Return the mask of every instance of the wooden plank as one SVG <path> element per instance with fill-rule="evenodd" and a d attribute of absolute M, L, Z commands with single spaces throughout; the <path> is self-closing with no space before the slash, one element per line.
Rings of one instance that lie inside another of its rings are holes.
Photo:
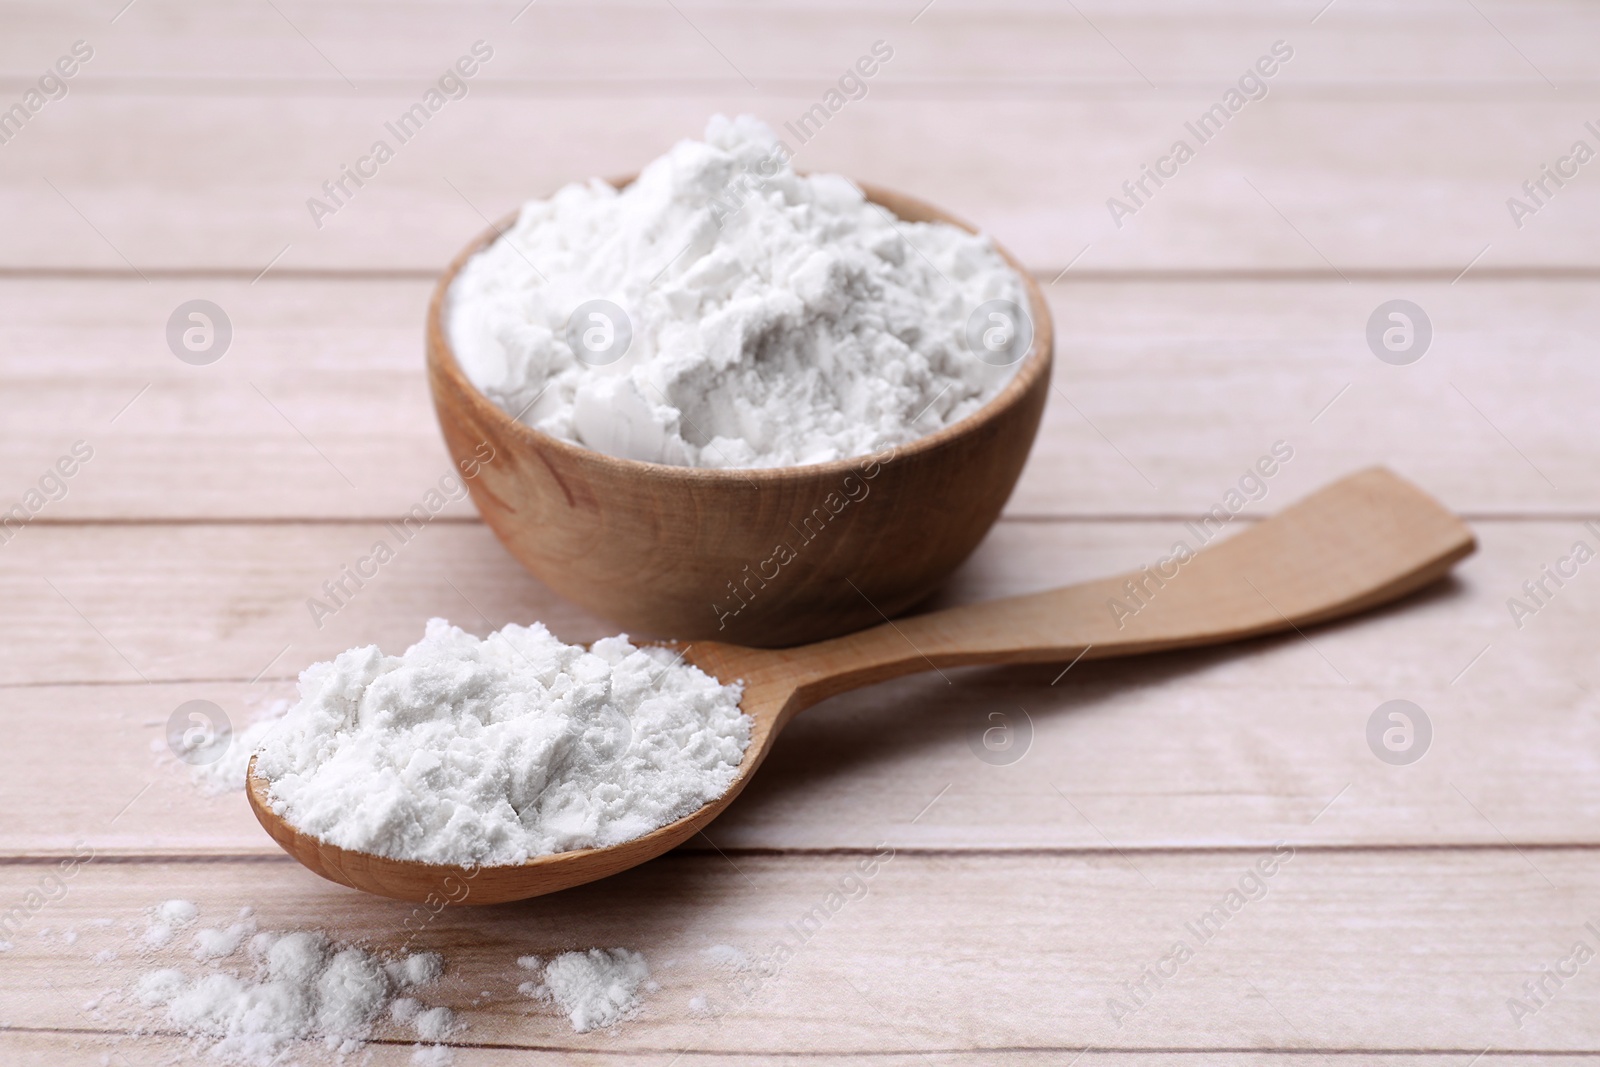
<path fill-rule="evenodd" d="M 1518 231 L 1503 201 L 1595 118 L 1594 8 L 1586 5 L 1383 5 L 981 4 L 944 0 L 918 16 L 901 0 L 836 4 L 541 4 L 434 3 L 193 7 L 147 0 L 128 11 L 13 4 L 0 45 L 0 89 L 10 101 L 74 37 L 96 41 L 96 63 L 0 156 L 0 272 L 56 271 L 70 279 L 0 281 L 0 511 L 77 439 L 96 457 L 0 555 L 0 700 L 10 727 L 0 766 L 0 916 L 43 883 L 51 857 L 89 841 L 97 857 L 0 952 L 0 1059 L 27 1063 L 180 1059 L 192 1050 L 161 1036 L 126 1037 L 138 1013 L 84 1007 L 158 962 L 125 939 L 147 905 L 178 894 L 223 920 L 250 904 L 267 927 L 322 921 L 337 936 L 392 950 L 409 910 L 321 883 L 274 853 L 236 796 L 202 797 L 160 741 L 167 716 L 186 699 L 217 700 L 241 723 L 303 664 L 361 640 L 400 648 L 437 612 L 478 630 L 538 616 L 575 640 L 610 631 L 523 574 L 457 503 L 320 631 L 303 603 L 444 472 L 415 344 L 425 279 L 482 220 L 576 175 L 626 172 L 722 108 L 792 119 L 873 38 L 893 39 L 897 58 L 800 159 L 923 194 L 989 226 L 1047 277 L 1083 253 L 1053 293 L 1062 343 L 1057 395 L 1010 515 L 942 597 L 945 603 L 1022 592 L 1152 561 L 1276 439 L 1297 449 L 1256 513 L 1370 460 L 1390 461 L 1459 508 L 1541 521 L 1479 523 L 1485 546 L 1456 583 L 1370 620 L 1253 646 L 1134 662 L 912 678 L 829 702 L 798 720 L 757 782 L 706 840 L 606 884 L 513 908 L 442 916 L 421 937 L 452 959 L 443 994 L 471 1023 L 456 1062 L 738 1062 L 1011 1063 L 1548 1063 L 1600 1058 L 1587 970 L 1519 1027 L 1506 1003 L 1583 937 L 1596 877 L 1591 590 L 1580 571 L 1519 627 L 1506 601 L 1590 532 L 1569 517 L 1600 511 L 1589 441 L 1596 190 L 1580 178 Z M 643 948 L 663 985 L 634 1024 L 583 1039 L 516 993 L 515 956 L 596 944 Z M 482 79 L 324 230 L 311 230 L 302 201 L 475 36 L 498 48 Z M 1277 36 L 1298 49 L 1283 78 L 1121 231 L 1104 201 Z M 1291 865 L 1120 1027 L 1107 1007 L 1277 840 L 1300 848 Z M 876 843 L 901 850 L 869 887 L 752 997 L 704 951 L 717 944 L 762 954 Z M 240 330 L 228 359 L 207 369 L 178 365 L 161 340 L 167 311 L 195 295 L 223 301 Z M 1430 357 L 1409 368 L 1379 364 L 1362 337 L 1371 309 L 1397 295 L 1422 302 L 1438 330 Z M 1369 748 L 1369 717 L 1396 697 L 1425 707 L 1435 735 L 1421 762 L 1394 767 Z M 1033 738 L 1019 763 L 986 763 L 972 747 L 997 713 L 1028 716 Z M 372 1063 L 410 1062 L 404 1042 L 374 1047 Z M 728 1010 L 715 1020 L 690 1008 L 696 994 Z"/>
<path fill-rule="evenodd" d="M 1508 283 L 1102 286 L 1070 282 L 1070 276 L 1051 289 L 1060 361 L 1051 406 L 1023 481 L 1010 506 L 1013 514 L 1190 513 L 1213 506 L 1278 439 L 1296 450 L 1259 506 L 1267 512 L 1361 465 L 1386 462 L 1458 509 L 1475 514 L 1592 514 L 1600 500 L 1600 484 L 1590 481 L 1589 446 L 1578 430 L 1600 382 L 1572 327 L 1592 298 L 1587 285 L 1536 281 Z M 1365 333 L 1379 307 L 1397 297 L 1417 302 L 1431 321 L 1433 341 L 1418 363 L 1395 367 L 1376 358 Z M 1089 490 L 1095 504 L 1073 505 L 1081 487 Z"/>
<path fill-rule="evenodd" d="M 1594 58 L 1582 44 L 1600 25 L 1592 6 L 1572 1 L 1493 10 L 1492 20 L 1445 0 L 1404 5 L 1341 3 L 1334 12 L 1294 3 L 1199 5 L 1169 2 L 1052 4 L 1045 0 L 999 4 L 943 0 L 925 12 L 897 0 L 867 2 L 683 3 L 680 11 L 650 3 L 544 0 L 527 12 L 517 4 L 413 2 L 383 5 L 381 18 L 365 3 L 282 2 L 280 14 L 260 5 L 217 6 L 196 10 L 171 0 L 145 0 L 111 26 L 101 4 L 12 4 L 8 37 L 0 46 L 0 75 L 11 81 L 34 77 L 64 44 L 85 36 L 99 47 L 81 85 L 137 79 L 201 91 L 240 80 L 315 87 L 332 96 L 388 80 L 435 78 L 455 46 L 489 38 L 498 51 L 483 79 L 521 90 L 547 85 L 645 86 L 657 82 L 744 84 L 741 71 L 760 88 L 800 80 L 823 85 L 875 39 L 892 39 L 898 52 L 884 82 L 924 92 L 997 85 L 1056 84 L 1075 90 L 1119 85 L 1144 91 L 1177 83 L 1232 81 L 1260 45 L 1284 36 L 1307 44 L 1303 75 L 1314 82 L 1520 86 L 1594 79 Z"/>
<path fill-rule="evenodd" d="M 1524 982 L 1586 940 L 1598 875 L 1591 851 L 1523 854 L 1505 848 L 1479 852 L 1294 852 L 1255 887 L 1244 875 L 1272 852 L 1120 857 L 896 855 L 878 866 L 860 898 L 843 904 L 799 946 L 789 927 L 827 897 L 862 857 L 741 856 L 736 868 L 718 855 L 674 855 L 585 889 L 502 908 L 449 910 L 423 925 L 409 947 L 443 953 L 447 972 L 428 999 L 451 1006 L 470 1026 L 457 1040 L 484 1044 L 633 1052 L 849 1053 L 1018 1049 L 1069 1058 L 1083 1049 L 1193 1051 L 1247 1049 L 1457 1051 L 1467 1058 L 1487 1048 L 1595 1053 L 1600 990 L 1585 968 L 1518 1028 L 1506 1006 Z M 411 906 L 329 886 L 289 862 L 88 863 L 79 868 L 64 897 L 28 915 L 0 974 L 0 1014 L 13 1026 L 122 1030 L 149 1017 L 116 999 L 144 970 L 170 962 L 193 968 L 182 935 L 167 954 L 145 953 L 135 941 L 147 908 L 171 896 L 197 901 L 203 922 L 231 921 L 245 905 L 265 930 L 316 924 L 337 938 L 384 952 L 400 948 Z M 629 946 L 645 955 L 661 988 L 647 996 L 640 1018 L 610 1031 L 576 1037 L 553 1012 L 518 995 L 516 957 L 592 946 Z M 1117 1026 L 1110 1006 L 1180 939 L 1192 955 Z M 759 959 L 787 936 L 793 950 L 776 975 L 760 982 L 707 956 L 719 944 Z M 1187 927 L 1243 880 L 1252 897 L 1204 940 Z M 22 901 L 49 868 L 12 864 L 0 869 L 1 900 Z M 709 1018 L 688 1005 L 698 995 L 723 1014 Z M 98 1009 L 80 1007 L 110 991 Z"/>
<path fill-rule="evenodd" d="M 592 639 L 610 631 L 601 622 L 552 596 L 507 555 L 485 526 L 435 521 L 403 542 L 386 526 L 364 524 L 319 526 L 40 527 L 25 545 L 20 535 L 7 548 L 3 579 L 8 620 L 20 626 L 38 623 L 34 640 L 55 645 L 47 655 L 9 641 L 2 669 L 10 684 L 69 679 L 79 681 L 242 680 L 298 674 L 297 667 L 369 639 L 399 648 L 421 636 L 420 622 L 432 614 L 479 621 L 473 605 L 493 619 L 540 618 L 571 639 Z M 340 594 L 341 607 L 322 587 L 371 550 L 383 538 L 396 556 L 354 594 Z M 315 597 L 336 613 L 315 618 L 305 603 Z"/>
<path fill-rule="evenodd" d="M 1331 279 L 1365 272 L 1424 271 L 1449 280 L 1482 254 L 1474 269 L 1597 268 L 1600 184 L 1574 179 L 1519 230 L 1506 201 L 1585 134 L 1593 99 L 1580 92 L 1529 99 L 1421 98 L 1400 109 L 1387 99 L 1299 99 L 1282 92 L 1250 105 L 1205 145 L 1187 134 L 1198 153 L 1129 218 L 1113 218 L 1107 202 L 1171 147 L 1224 90 L 1221 86 L 1160 97 L 1074 100 L 904 100 L 880 94 L 850 105 L 796 152 L 797 166 L 842 173 L 923 197 L 989 229 L 1030 265 L 1053 274 L 1073 261 L 1083 271 L 1216 270 L 1316 271 Z M 384 124 L 415 102 L 418 90 L 360 97 L 192 96 L 155 93 L 68 96 L 6 144 L 0 207 L 14 222 L 0 251 L 5 269 L 228 270 L 250 278 L 262 270 L 438 269 L 491 218 L 575 179 L 631 173 L 681 138 L 700 135 L 711 113 L 750 111 L 779 126 L 814 104 L 818 91 L 754 96 L 747 90 L 652 99 L 471 97 L 442 111 L 396 153 L 332 218 L 314 219 L 306 203 L 385 135 Z"/>
<path fill-rule="evenodd" d="M 437 428 L 422 366 L 421 325 L 427 283 L 225 283 L 162 282 L 153 287 L 90 281 L 71 283 L 8 283 L 19 315 L 6 330 L 4 385 L 0 390 L 6 492 L 18 498 L 78 439 L 94 449 L 94 456 L 70 482 L 66 496 L 45 506 L 40 518 L 129 517 L 230 518 L 303 514 L 332 517 L 400 514 L 453 469 Z M 167 319 L 180 304 L 202 294 L 224 308 L 234 339 L 219 363 L 192 367 L 175 358 L 164 337 Z M 471 504 L 451 503 L 448 516 L 475 517 Z"/>
<path fill-rule="evenodd" d="M 30 1065 L 77 1064 L 135 1050 L 130 1040 L 120 1035 L 13 1031 L 0 1030 L 0 1052 Z M 453 1063 L 462 1067 L 509 1067 L 527 1064 L 572 1064 L 581 1067 L 638 1063 L 639 1056 L 634 1052 L 579 1049 L 505 1049 L 454 1045 Z M 1188 1053 L 1140 1049 L 1135 1054 L 1141 1062 L 1167 1067 L 1325 1067 L 1329 1057 L 1322 1053 L 1296 1053 L 1265 1049 L 1244 1051 Z M 1060 1067 L 1063 1053 L 1008 1049 L 967 1052 L 876 1054 L 871 1061 L 880 1067 L 926 1067 L 930 1059 L 941 1067 L 963 1067 L 999 1063 L 1011 1067 Z M 680 1055 L 673 1067 L 758 1067 L 771 1061 L 763 1054 L 685 1052 Z M 1490 1052 L 1477 1060 L 1480 1067 L 1534 1067 L 1542 1064 L 1591 1062 L 1591 1057 L 1562 1055 L 1558 1060 L 1535 1053 L 1524 1054 Z M 187 1042 L 151 1035 L 140 1035 L 136 1052 L 158 1062 L 174 1061 L 190 1050 Z M 378 1067 L 412 1065 L 413 1045 L 373 1044 L 363 1052 L 363 1061 Z M 1374 1067 L 1436 1067 L 1440 1057 L 1430 1054 L 1362 1053 L 1361 1061 Z M 1110 1067 L 1128 1062 L 1130 1053 L 1091 1051 L 1082 1053 L 1075 1067 Z M 829 1067 L 859 1062 L 855 1053 L 808 1053 L 805 1061 Z"/>
<path fill-rule="evenodd" d="M 1252 511 L 1267 512 L 1361 466 L 1387 461 L 1456 509 L 1475 514 L 1563 514 L 1600 512 L 1600 471 L 1590 460 L 1587 414 L 1600 396 L 1600 375 L 1586 340 L 1600 331 L 1593 283 L 1541 281 L 1456 284 L 1172 283 L 1148 286 L 1080 282 L 1070 275 L 1049 289 L 1058 337 L 1058 364 L 1045 421 L 1008 513 L 1021 516 L 1197 515 L 1214 506 L 1279 439 L 1296 450 Z M 155 282 L 0 280 L 0 301 L 13 310 L 0 325 L 0 512 L 14 505 L 78 439 L 96 450 L 63 497 L 38 510 L 42 520 L 384 518 L 400 516 L 449 470 L 422 372 L 421 315 L 430 288 L 424 281 L 164 281 Z M 233 320 L 234 344 L 220 362 L 203 368 L 182 364 L 167 350 L 163 327 L 174 307 L 198 296 L 218 302 Z M 1367 347 L 1365 323 L 1380 303 L 1402 296 L 1422 305 L 1436 334 L 1423 360 L 1408 367 L 1382 364 Z M 470 519 L 471 505 L 458 502 L 447 514 Z"/>
<path fill-rule="evenodd" d="M 972 670 L 915 676 L 835 699 L 805 713 L 788 729 L 754 783 L 712 831 L 718 846 L 735 849 L 867 847 L 885 836 L 916 847 L 957 849 L 1246 847 L 1280 838 L 1317 845 L 1537 844 L 1600 843 L 1600 783 L 1593 774 L 1595 672 L 1587 664 L 1600 594 L 1584 570 L 1518 628 L 1505 603 L 1580 538 L 1597 544 L 1577 523 L 1480 522 L 1481 553 L 1462 564 L 1460 581 L 1374 616 L 1295 637 L 1150 659 L 1006 670 Z M 542 618 L 567 639 L 591 639 L 611 629 L 553 598 L 501 554 L 481 527 L 429 528 L 320 632 L 303 606 L 320 581 L 372 539 L 361 526 L 43 528 L 6 549 L 0 587 L 10 638 L 0 649 L 1 700 L 12 726 L 0 763 L 1 855 L 65 854 L 79 837 L 107 853 L 273 853 L 239 794 L 206 798 L 162 741 L 169 717 L 187 700 L 215 701 L 241 730 L 271 700 L 293 697 L 292 677 L 306 664 L 362 642 L 397 652 L 417 638 L 428 615 L 442 614 L 473 630 Z M 944 596 L 951 603 L 1032 591 L 1149 564 L 1187 533 L 1180 523 L 1002 523 Z M 1432 723 L 1431 748 L 1413 765 L 1388 765 L 1368 746 L 1368 723 L 1381 704 L 1398 698 L 1418 703 Z M 1032 733 L 1017 762 L 986 761 L 981 736 L 995 726 Z M 74 737 L 78 759 L 60 759 L 61 737 Z"/>

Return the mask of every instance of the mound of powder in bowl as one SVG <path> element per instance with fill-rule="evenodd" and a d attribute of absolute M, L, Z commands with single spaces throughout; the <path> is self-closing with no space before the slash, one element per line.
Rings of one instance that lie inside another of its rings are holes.
<path fill-rule="evenodd" d="M 510 625 L 482 640 L 441 619 L 431 619 L 421 640 L 401 656 L 386 656 L 375 646 L 352 649 L 301 673 L 299 701 L 268 735 L 256 759 L 256 774 L 268 780 L 271 808 L 296 828 L 340 847 L 421 862 L 488 866 L 520 863 L 529 857 L 625 842 L 691 813 L 728 791 L 750 738 L 750 719 L 739 710 L 741 686 L 723 684 L 664 649 L 634 647 L 624 635 L 596 641 L 589 649 L 563 643 L 541 625 Z"/>
<path fill-rule="evenodd" d="M 466 263 L 452 284 L 446 311 L 449 343 L 468 378 L 500 407 L 543 432 L 619 457 L 686 467 L 766 467 L 811 464 L 863 455 L 925 436 L 974 413 L 1010 379 L 1032 336 L 1023 284 L 988 239 L 947 224 L 898 221 L 842 176 L 795 174 L 785 145 L 758 119 L 715 116 L 703 142 L 681 141 L 622 191 L 598 180 L 566 186 L 548 200 L 527 202 L 513 227 Z"/>

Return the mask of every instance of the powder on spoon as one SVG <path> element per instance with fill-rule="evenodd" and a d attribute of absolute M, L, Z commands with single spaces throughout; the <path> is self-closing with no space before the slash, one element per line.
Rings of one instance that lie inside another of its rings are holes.
<path fill-rule="evenodd" d="M 548 200 L 527 202 L 514 226 L 465 265 L 451 286 L 446 326 L 452 349 L 470 381 L 508 412 L 541 431 L 618 457 L 683 466 L 762 467 L 809 464 L 864 455 L 932 433 L 975 412 L 1010 379 L 1031 335 L 1031 325 L 1016 322 L 1027 302 L 1020 279 L 988 240 L 947 224 L 897 221 L 841 175 L 797 175 L 774 131 L 751 116 L 712 118 L 703 141 L 681 141 L 621 192 L 599 180 L 566 186 Z M 968 340 L 971 321 L 988 352 L 980 359 Z M 996 300 L 1007 302 L 1018 314 L 992 318 Z M 623 318 L 596 304 L 598 299 L 622 310 Z"/>
<path fill-rule="evenodd" d="M 263 742 L 255 770 L 268 780 L 271 807 L 294 826 L 336 846 L 410 861 L 477 866 L 517 864 L 532 856 L 621 843 L 688 815 L 728 791 L 750 739 L 751 720 L 738 709 L 742 686 L 723 684 L 663 648 L 635 647 L 623 635 L 597 641 L 588 649 L 563 643 L 541 625 L 510 625 L 482 640 L 441 619 L 431 619 L 421 640 L 401 656 L 386 656 L 375 646 L 352 649 L 301 673 L 299 701 Z"/>

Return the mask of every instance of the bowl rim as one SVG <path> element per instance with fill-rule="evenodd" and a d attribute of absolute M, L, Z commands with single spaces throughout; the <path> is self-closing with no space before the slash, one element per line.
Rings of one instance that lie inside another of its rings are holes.
<path fill-rule="evenodd" d="M 444 328 L 444 310 L 453 282 L 468 261 L 512 229 L 521 214 L 521 206 L 491 224 L 457 253 L 436 281 L 427 308 L 425 332 L 427 362 L 465 396 L 474 416 L 498 426 L 528 447 L 560 453 L 575 463 L 587 463 L 615 474 L 695 483 L 701 485 L 774 483 L 798 479 L 836 478 L 878 462 L 886 463 L 933 451 L 990 423 L 1015 409 L 1052 369 L 1054 345 L 1053 325 L 1047 301 L 1035 278 L 1003 245 L 970 223 L 926 201 L 875 184 L 849 179 L 863 194 L 868 202 L 890 211 L 899 221 L 910 222 L 895 210 L 895 205 L 913 208 L 930 219 L 947 223 L 974 235 L 988 237 L 990 244 L 1022 281 L 1033 325 L 1033 343 L 1006 384 L 977 410 L 946 427 L 885 450 L 812 464 L 759 467 L 693 467 L 618 457 L 551 435 L 515 418 L 475 385 L 461 367 Z M 633 182 L 638 175 L 603 180 L 620 190 Z"/>

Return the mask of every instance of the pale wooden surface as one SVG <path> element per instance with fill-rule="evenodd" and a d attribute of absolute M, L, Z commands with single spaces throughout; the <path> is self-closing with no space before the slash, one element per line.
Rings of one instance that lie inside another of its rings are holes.
<path fill-rule="evenodd" d="M 1388 462 L 1472 518 L 1483 545 L 1452 584 L 1371 619 L 1234 649 L 1058 669 L 969 670 L 904 679 L 833 700 L 795 721 L 753 786 L 704 839 L 613 882 L 511 908 L 446 915 L 425 936 L 452 961 L 445 994 L 468 1021 L 455 1062 L 731 1063 L 802 1052 L 808 1062 L 1065 1064 L 1218 1063 L 1548 1064 L 1600 1056 L 1600 981 L 1588 966 L 1519 1029 L 1504 1004 L 1600 917 L 1598 580 L 1587 567 L 1519 631 L 1505 602 L 1600 517 L 1594 428 L 1600 180 L 1587 168 L 1519 231 L 1503 202 L 1600 118 L 1599 10 L 1585 3 L 1355 3 L 1232 4 L 955 3 L 819 3 L 667 4 L 522 4 L 138 4 L 110 22 L 122 3 L 0 5 L 0 100 L 8 105 L 76 38 L 93 41 L 97 58 L 0 155 L 0 510 L 78 438 L 96 449 L 66 496 L 0 551 L 0 911 L 78 840 L 100 857 L 0 955 L 0 1058 L 9 1063 L 164 1062 L 185 1049 L 76 1007 L 148 966 L 119 933 L 152 902 L 187 895 L 219 918 L 250 903 L 266 925 L 313 924 L 384 947 L 403 908 L 321 883 L 275 851 L 237 796 L 203 798 L 159 745 L 161 723 L 182 700 L 214 699 L 241 723 L 307 663 L 359 641 L 401 647 L 436 613 L 478 630 L 537 617 L 574 640 L 608 631 L 525 576 L 465 507 L 457 505 L 319 632 L 302 602 L 447 469 L 421 373 L 421 316 L 429 278 L 482 220 L 570 178 L 627 172 L 722 108 L 790 119 L 879 37 L 897 56 L 800 159 L 908 190 L 992 230 L 1024 258 L 1048 287 L 1059 329 L 1057 389 L 1008 515 L 942 597 L 947 604 L 1051 587 L 1151 561 L 1278 439 L 1296 448 L 1256 515 L 1368 462 Z M 663 987 L 633 1024 L 581 1037 L 513 992 L 515 955 L 598 944 L 645 950 Z M 691 995 L 738 996 L 701 953 L 718 943 L 758 952 L 879 840 L 898 855 L 761 994 L 715 1022 L 689 1010 Z M 477 37 L 498 50 L 478 81 L 319 233 L 302 202 Z M 1281 76 L 1120 232 L 1103 201 L 1279 37 L 1297 48 Z M 1115 1028 L 1105 1004 L 1276 840 L 1297 856 L 1145 1009 Z M 233 350 L 211 368 L 180 365 L 160 333 L 172 306 L 196 296 L 218 301 L 236 324 Z M 1409 368 L 1379 364 L 1362 338 L 1367 314 L 1391 297 L 1415 299 L 1433 316 L 1434 349 Z M 1433 749 L 1408 768 L 1381 764 L 1365 745 L 1366 717 L 1391 698 L 1413 699 L 1433 717 Z M 1033 748 L 1007 768 L 974 759 L 967 738 L 997 706 L 1032 715 Z M 372 1063 L 407 1063 L 408 1044 L 378 1044 Z"/>

